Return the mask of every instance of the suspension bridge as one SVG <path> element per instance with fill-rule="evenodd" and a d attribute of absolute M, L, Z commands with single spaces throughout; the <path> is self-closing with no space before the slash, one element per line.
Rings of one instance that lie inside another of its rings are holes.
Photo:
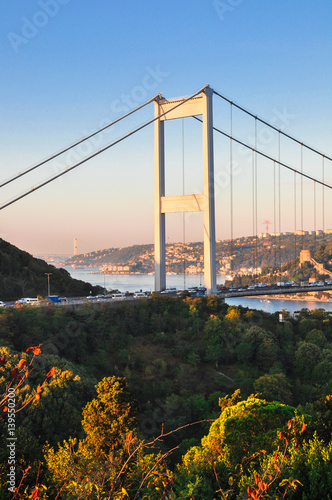
<path fill-rule="evenodd" d="M 294 247 L 294 257 L 304 250 L 305 214 L 309 209 L 314 235 L 317 231 L 318 209 L 321 227 L 320 231 L 325 232 L 326 199 L 332 188 L 325 166 L 332 161 L 331 157 L 294 137 L 281 128 L 263 119 L 206 85 L 190 96 L 170 100 L 159 94 L 122 116 L 65 148 L 0 183 L 0 189 L 43 167 L 48 163 L 128 118 L 139 113 L 144 108 L 154 105 L 154 115 L 142 124 L 129 131 L 63 170 L 2 204 L 1 211 L 64 176 L 148 127 L 154 124 L 154 154 L 155 158 L 154 207 L 155 291 L 163 291 L 166 287 L 166 215 L 170 213 L 203 212 L 204 268 L 204 282 L 209 295 L 217 292 L 216 250 L 216 187 L 220 186 L 220 178 L 215 175 L 215 149 L 228 149 L 228 158 L 222 160 L 227 163 L 228 179 L 228 212 L 227 217 L 230 234 L 230 259 L 232 263 L 236 204 L 235 189 L 236 171 L 240 162 L 247 172 L 246 190 L 251 196 L 250 202 L 243 211 L 251 215 L 250 232 L 256 242 L 252 250 L 252 268 L 257 269 L 257 245 L 259 229 L 259 182 L 263 177 L 272 205 L 275 265 L 281 265 L 283 196 L 284 186 L 292 190 L 292 196 L 287 195 L 286 220 L 293 219 Z M 166 166 L 165 158 L 167 149 L 165 141 L 165 127 L 168 121 L 190 119 L 201 124 L 202 132 L 202 168 L 203 185 L 201 191 L 188 194 L 184 192 L 167 197 L 165 184 Z M 250 136 L 246 139 L 236 135 L 235 113 L 243 115 L 252 122 Z M 293 149 L 290 161 L 284 161 L 282 154 L 282 141 L 289 141 Z M 221 102 L 224 107 L 222 126 L 217 126 L 215 122 L 216 108 Z M 259 127 L 264 127 L 265 135 L 269 130 L 270 140 L 261 140 Z M 287 290 L 265 290 L 264 293 L 291 293 Z M 308 210 L 308 192 L 309 186 L 311 191 L 311 206 Z M 216 148 L 217 139 L 222 138 L 223 143 Z M 266 225 L 272 224 L 266 217 L 262 216 Z M 241 151 L 240 160 L 235 158 L 238 153 L 235 148 Z M 314 173 L 306 167 L 314 165 Z M 305 290 L 293 288 L 293 293 Z M 264 161 L 264 167 L 260 168 L 260 161 Z M 248 291 L 238 295 L 250 295 Z M 256 290 L 251 294 L 263 293 Z M 323 289 L 332 289 L 330 285 Z"/>

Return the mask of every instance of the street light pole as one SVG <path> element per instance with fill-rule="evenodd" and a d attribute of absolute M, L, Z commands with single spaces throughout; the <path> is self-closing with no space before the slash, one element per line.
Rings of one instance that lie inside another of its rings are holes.
<path fill-rule="evenodd" d="M 50 275 L 53 273 L 45 273 L 43 274 L 47 275 L 48 283 L 48 296 L 50 296 Z"/>

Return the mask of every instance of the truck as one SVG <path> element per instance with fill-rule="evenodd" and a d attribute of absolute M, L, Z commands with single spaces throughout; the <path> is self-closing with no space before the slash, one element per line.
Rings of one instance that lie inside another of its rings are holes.
<path fill-rule="evenodd" d="M 50 301 L 54 303 L 61 303 L 61 301 L 59 297 L 60 296 L 54 295 L 51 295 L 47 296 L 47 301 Z"/>

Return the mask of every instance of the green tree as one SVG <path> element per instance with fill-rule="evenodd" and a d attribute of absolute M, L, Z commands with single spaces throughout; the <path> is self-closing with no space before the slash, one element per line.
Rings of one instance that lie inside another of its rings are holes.
<path fill-rule="evenodd" d="M 302 446 L 293 445 L 290 450 L 289 457 L 285 463 L 285 467 L 283 471 L 283 477 L 293 477 L 300 481 L 301 485 L 296 492 L 291 492 L 286 498 L 297 500 L 297 499 L 306 500 L 320 500 L 324 499 L 328 500 L 332 498 L 332 469 L 331 465 L 332 461 L 332 442 L 331 440 L 326 444 L 314 434 L 313 438 L 303 442 Z"/>
<path fill-rule="evenodd" d="M 306 342 L 312 343 L 323 349 L 327 341 L 326 337 L 322 331 L 317 329 L 312 329 L 314 330 L 309 331 L 306 336 L 305 339 Z"/>
<path fill-rule="evenodd" d="M 195 446 L 190 449 L 183 458 L 182 464 L 178 467 L 178 473 L 175 483 L 175 490 L 180 498 L 201 498 L 208 499 L 216 498 L 215 493 L 219 491 L 219 497 L 223 499 L 221 492 L 232 492 L 227 498 L 243 498 L 236 495 L 240 492 L 237 485 L 248 457 L 257 454 L 263 449 L 267 452 L 271 452 L 278 446 L 277 431 L 283 429 L 289 419 L 293 417 L 295 412 L 294 408 L 278 403 L 271 403 L 253 396 L 244 401 L 237 401 L 239 395 L 237 391 L 232 398 L 225 398 L 220 401 L 222 409 L 220 417 L 211 425 L 208 435 L 202 439 L 201 446 Z"/>
<path fill-rule="evenodd" d="M 312 381 L 312 373 L 316 365 L 320 362 L 321 358 L 321 349 L 315 344 L 308 342 L 302 341 L 299 345 L 295 353 L 295 367 L 296 373 L 301 380 L 306 381 Z"/>
<path fill-rule="evenodd" d="M 259 393 L 262 397 L 270 401 L 276 400 L 286 404 L 292 404 L 292 394 L 290 388 L 290 384 L 285 374 L 281 373 L 277 373 L 275 374 L 265 374 L 257 379 L 254 383 L 254 388 L 255 392 Z"/>
<path fill-rule="evenodd" d="M 130 448 L 136 441 L 134 435 L 136 427 L 136 407 L 133 401 L 125 379 L 113 376 L 105 378 L 96 386 L 97 392 L 97 397 L 87 404 L 83 410 L 83 419 L 82 424 L 86 437 L 79 441 L 70 439 L 58 447 L 58 452 L 48 445 L 46 451 L 46 460 L 54 481 L 58 488 L 63 488 L 75 498 L 77 494 L 84 498 L 89 498 L 86 495 L 111 488 L 125 460 L 130 452 Z"/>
<path fill-rule="evenodd" d="M 96 459 L 101 461 L 107 459 L 112 452 L 119 451 L 123 448 L 123 443 L 129 432 L 132 432 L 136 427 L 136 416 L 137 410 L 134 404 L 125 379 L 113 376 L 105 378 L 96 386 L 97 390 L 97 397 L 87 404 L 83 411 L 83 418 L 82 425 L 87 438 L 84 441 L 84 445 L 93 455 Z"/>

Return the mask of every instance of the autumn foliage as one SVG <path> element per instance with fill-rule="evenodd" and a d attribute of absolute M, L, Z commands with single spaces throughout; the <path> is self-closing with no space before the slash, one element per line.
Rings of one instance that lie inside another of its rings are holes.
<path fill-rule="evenodd" d="M 5 420 L 5 413 L 7 412 L 8 408 L 6 404 L 9 396 L 9 390 L 14 389 L 16 395 L 23 389 L 29 376 L 33 370 L 33 364 L 36 356 L 41 354 L 41 348 L 42 344 L 37 345 L 39 346 L 30 347 L 26 350 L 27 354 L 32 349 L 32 356 L 23 357 L 17 361 L 14 367 L 10 367 L 7 359 L 1 355 L 0 360 L 0 369 L 3 373 L 4 378 L 6 379 L 5 390 L 2 395 L 0 401 L 0 420 Z M 43 390 L 43 389 L 47 384 L 49 379 L 54 375 L 55 367 L 52 367 L 50 371 L 46 375 L 42 383 L 38 384 L 34 395 L 29 398 L 22 404 L 14 409 L 16 413 L 22 410 L 33 401 L 38 401 Z"/>

